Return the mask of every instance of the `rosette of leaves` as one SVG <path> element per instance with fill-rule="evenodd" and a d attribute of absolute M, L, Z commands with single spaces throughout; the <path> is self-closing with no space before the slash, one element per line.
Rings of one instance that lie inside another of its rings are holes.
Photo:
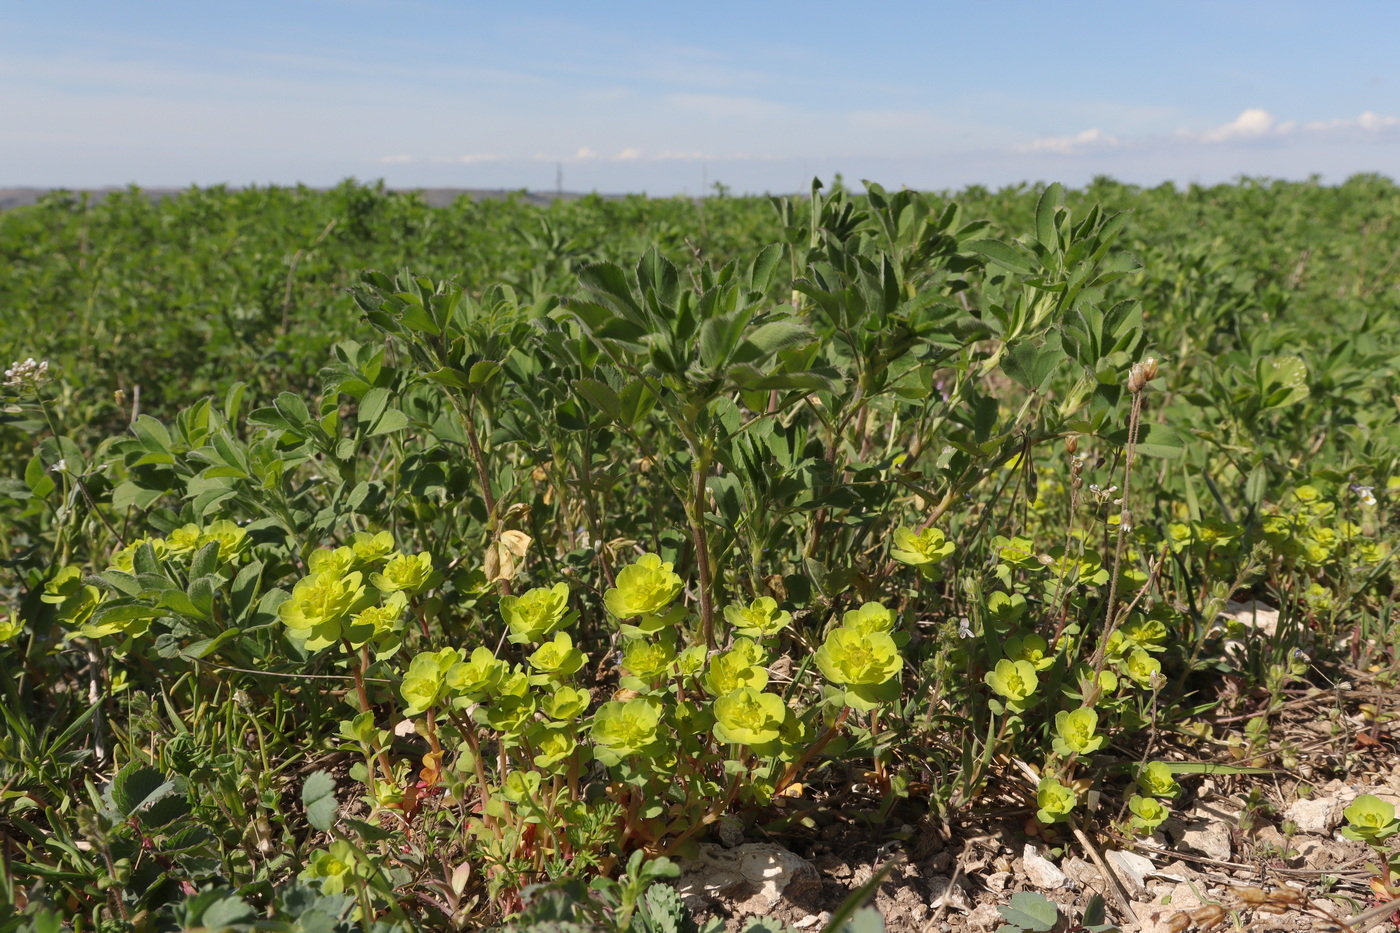
<path fill-rule="evenodd" d="M 713 732 L 718 741 L 751 747 L 761 754 L 771 754 L 767 750 L 778 742 L 789 710 L 780 697 L 749 687 L 738 689 L 715 700 L 713 706 L 714 721 Z"/>
<path fill-rule="evenodd" d="M 1070 711 L 1062 711 L 1057 713 L 1055 721 L 1055 735 L 1052 742 L 1055 751 L 1062 756 L 1070 757 L 1092 753 L 1103 747 L 1107 737 L 1097 734 L 1098 714 L 1093 709 L 1085 707 Z"/>
<path fill-rule="evenodd" d="M 753 638 L 768 638 L 776 635 L 792 623 L 791 612 L 779 611 L 777 600 L 770 597 L 758 597 L 747 606 L 732 604 L 725 607 L 724 616 L 736 634 Z"/>
<path fill-rule="evenodd" d="M 610 701 L 602 705 L 594 714 L 590 735 L 595 745 L 594 751 L 596 759 L 606 766 L 614 766 L 626 759 L 639 756 L 654 757 L 662 751 L 664 745 L 658 732 L 663 710 L 662 702 L 654 697 L 639 697 L 628 701 Z"/>
<path fill-rule="evenodd" d="M 681 590 L 682 580 L 673 570 L 673 564 L 662 560 L 658 554 L 647 553 L 617 573 L 615 586 L 605 591 L 604 602 L 607 609 L 617 619 L 628 619 L 639 616 L 659 614 L 669 606 Z"/>
<path fill-rule="evenodd" d="M 890 555 L 894 560 L 914 567 L 924 576 L 933 578 L 941 572 L 938 566 L 955 551 L 955 547 L 938 528 L 930 527 L 917 532 L 902 526 L 894 530 Z"/>
<path fill-rule="evenodd" d="M 513 595 L 502 597 L 499 604 L 500 612 L 509 629 L 508 639 L 514 644 L 539 643 L 561 629 L 569 626 L 577 617 L 577 613 L 570 610 L 568 605 L 569 591 L 568 584 L 562 582 L 552 587 L 539 587 L 531 589 L 518 596 Z"/>
<path fill-rule="evenodd" d="M 815 663 L 829 682 L 844 688 L 844 703 L 862 712 L 868 712 L 883 702 L 897 698 L 900 688 L 898 677 L 904 662 L 894 638 L 885 632 L 860 632 L 842 627 L 832 630 L 815 655 Z"/>

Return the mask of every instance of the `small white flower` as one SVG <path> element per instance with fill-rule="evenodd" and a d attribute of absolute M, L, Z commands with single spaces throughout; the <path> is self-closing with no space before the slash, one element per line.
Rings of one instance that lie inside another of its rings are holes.
<path fill-rule="evenodd" d="M 67 468 L 66 459 L 61 459 L 50 467 L 50 471 L 60 473 L 67 472 Z"/>
<path fill-rule="evenodd" d="M 4 384 L 7 387 L 18 387 L 28 384 L 38 384 L 46 376 L 49 366 L 48 361 L 36 361 L 32 357 L 20 362 L 15 362 L 5 373 L 6 380 Z"/>
<path fill-rule="evenodd" d="M 1374 495 L 1374 487 L 1356 484 L 1352 484 L 1351 489 L 1359 498 L 1364 505 L 1369 506 L 1375 506 L 1377 501 Z"/>
<path fill-rule="evenodd" d="M 958 633 L 961 638 L 972 638 L 974 635 L 969 618 L 963 617 L 959 619 L 959 631 Z"/>

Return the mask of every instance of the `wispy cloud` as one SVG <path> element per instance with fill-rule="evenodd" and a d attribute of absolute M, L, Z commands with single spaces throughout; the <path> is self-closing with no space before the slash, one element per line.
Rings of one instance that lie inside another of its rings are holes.
<path fill-rule="evenodd" d="M 501 161 L 506 157 L 500 154 L 465 154 L 454 156 L 433 156 L 430 161 L 441 164 L 450 164 L 473 165 Z"/>
<path fill-rule="evenodd" d="M 1265 108 L 1247 108 L 1233 120 L 1205 130 L 1180 128 L 1173 137 L 1154 135 L 1113 136 L 1095 127 L 1070 136 L 1049 136 L 1013 145 L 1009 148 L 1014 153 L 1072 155 L 1099 153 L 1109 150 L 1126 150 L 1159 149 L 1173 145 L 1195 145 L 1222 146 L 1268 140 L 1279 141 L 1289 138 L 1320 137 L 1330 133 L 1377 133 L 1400 128 L 1400 118 L 1367 111 L 1355 118 L 1340 118 L 1303 124 L 1295 120 L 1281 120 Z"/>
<path fill-rule="evenodd" d="M 1120 145 L 1119 138 L 1104 133 L 1098 128 L 1092 128 L 1072 136 L 1046 137 L 1034 140 L 1029 143 L 1013 145 L 1012 150 L 1016 152 L 1034 153 L 1039 152 L 1070 154 L 1099 149 L 1112 148 Z"/>

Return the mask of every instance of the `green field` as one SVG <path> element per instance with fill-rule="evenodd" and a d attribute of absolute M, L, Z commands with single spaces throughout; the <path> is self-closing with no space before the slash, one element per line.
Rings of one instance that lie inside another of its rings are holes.
<path fill-rule="evenodd" d="M 155 204 L 134 189 L 97 205 L 71 194 L 0 213 L 0 342 L 7 356 L 0 495 L 4 604 L 0 613 L 0 929 L 461 929 L 512 921 L 655 933 L 685 928 L 675 897 L 647 884 L 726 830 L 800 850 L 838 810 L 876 846 L 940 834 L 1011 814 L 1028 838 L 1056 848 L 1148 837 L 1209 769 L 1314 767 L 1314 782 L 1352 775 L 1357 734 L 1387 732 L 1396 671 L 1395 559 L 1400 481 L 1400 187 L 1376 175 L 1335 185 L 1247 180 L 1217 187 L 1048 186 L 931 194 L 827 186 L 800 198 L 611 199 L 467 201 L 443 209 L 381 187 L 197 189 Z M 1285 702 L 1326 695 L 1354 713 L 1362 693 L 1372 705 L 1364 723 L 1337 717 L 1325 759 L 1278 727 Z M 531 885 L 619 875 L 571 912 Z M 1347 810 L 1356 837 L 1382 850 L 1400 823 Z M 1268 631 L 1236 611 L 1251 600 L 1279 611 Z M 1376 858 L 1381 885 L 1400 886 L 1400 862 Z"/>

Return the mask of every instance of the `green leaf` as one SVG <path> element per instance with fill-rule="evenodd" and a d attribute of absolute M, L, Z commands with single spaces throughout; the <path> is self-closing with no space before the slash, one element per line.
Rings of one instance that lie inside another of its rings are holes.
<path fill-rule="evenodd" d="M 1177 459 L 1185 455 L 1185 440 L 1175 428 L 1164 424 L 1140 424 L 1137 451 L 1138 455 L 1168 459 Z M 1104 439 L 1119 446 L 1126 445 L 1128 438 L 1128 431 L 1126 427 L 1108 434 L 1100 435 Z"/>
<path fill-rule="evenodd" d="M 174 781 L 168 781 L 159 770 L 137 761 L 131 761 L 115 776 L 104 795 L 107 802 L 123 819 L 131 817 L 144 807 L 149 806 L 174 791 Z"/>
<path fill-rule="evenodd" d="M 1008 922 L 1025 930 L 1037 931 L 1044 933 L 1053 929 L 1059 918 L 1057 906 L 1041 894 L 1030 892 L 1018 892 L 1013 894 L 1009 905 L 998 906 L 997 910 Z"/>
<path fill-rule="evenodd" d="M 981 239 L 966 244 L 966 248 L 978 253 L 997 265 L 1014 272 L 1025 274 L 1033 274 L 1037 269 L 1032 259 L 1012 246 L 994 239 Z"/>
<path fill-rule="evenodd" d="M 615 421 L 623 421 L 623 412 L 621 400 L 616 392 L 608 384 L 598 380 L 589 378 L 576 379 L 573 385 L 576 392 L 591 403 L 596 408 L 606 414 Z"/>
<path fill-rule="evenodd" d="M 1053 252 L 1059 249 L 1058 237 L 1054 222 L 1057 207 L 1063 203 L 1064 196 L 1062 184 L 1056 182 L 1045 188 L 1037 204 L 1035 218 L 1037 240 L 1048 250 Z"/>
<path fill-rule="evenodd" d="M 1043 343 L 1039 345 L 1027 340 L 1018 341 L 1003 357 L 1002 368 L 1006 374 L 1024 387 L 1036 393 L 1043 392 L 1059 364 L 1067 359 L 1059 335 L 1052 332 L 1045 336 Z"/>
<path fill-rule="evenodd" d="M 328 831 L 334 826 L 338 810 L 338 804 L 335 794 L 335 782 L 331 775 L 322 769 L 309 774 L 303 786 L 301 797 L 308 823 L 317 830 Z"/>

